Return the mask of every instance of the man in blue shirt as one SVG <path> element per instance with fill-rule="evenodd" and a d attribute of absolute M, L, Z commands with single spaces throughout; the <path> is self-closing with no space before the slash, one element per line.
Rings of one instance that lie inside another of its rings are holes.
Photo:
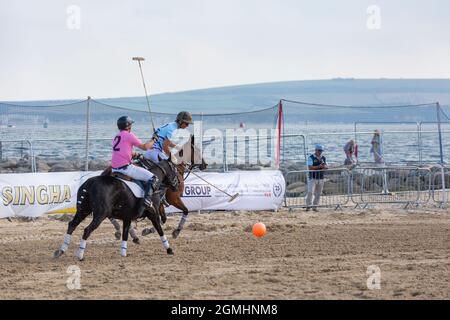
<path fill-rule="evenodd" d="M 155 135 L 158 140 L 154 145 L 152 149 L 148 150 L 144 155 L 145 158 L 150 160 L 155 163 L 159 163 L 161 159 L 162 160 L 167 160 L 170 155 L 170 150 L 177 145 L 171 141 L 175 131 L 178 129 L 186 129 L 189 125 L 193 123 L 192 116 L 189 112 L 183 111 L 177 115 L 176 121 L 167 124 L 161 127 L 156 130 Z"/>
<path fill-rule="evenodd" d="M 317 211 L 317 207 L 319 204 L 320 198 L 323 190 L 324 184 L 324 170 L 328 169 L 326 158 L 322 154 L 324 149 L 322 145 L 316 143 L 315 148 L 315 153 L 309 156 L 307 162 L 309 172 L 308 173 L 308 190 L 306 200 L 306 211 L 309 211 L 311 207 L 313 207 L 313 211 Z M 314 202 L 313 199 L 313 193 L 314 195 Z"/>

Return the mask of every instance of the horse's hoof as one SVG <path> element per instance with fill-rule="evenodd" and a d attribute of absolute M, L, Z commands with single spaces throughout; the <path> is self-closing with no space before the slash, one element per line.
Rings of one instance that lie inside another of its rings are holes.
<path fill-rule="evenodd" d="M 116 231 L 115 234 L 115 236 L 116 240 L 120 240 L 121 238 L 121 232 L 120 231 Z"/>
<path fill-rule="evenodd" d="M 134 243 L 138 245 L 140 244 L 140 239 L 138 238 L 134 238 L 133 240 L 133 244 Z"/>
<path fill-rule="evenodd" d="M 175 229 L 172 233 L 173 238 L 176 239 L 180 233 L 181 230 L 177 229 Z"/>
<path fill-rule="evenodd" d="M 170 255 L 174 255 L 174 253 L 172 249 L 170 248 L 167 249 L 167 254 Z"/>
<path fill-rule="evenodd" d="M 150 234 L 155 232 L 155 230 L 152 226 L 151 228 L 147 228 L 143 229 L 142 234 L 142 236 L 146 236 Z"/>
<path fill-rule="evenodd" d="M 56 259 L 63 255 L 64 253 L 64 251 L 60 249 L 59 249 L 55 251 L 53 255 L 53 258 Z"/>

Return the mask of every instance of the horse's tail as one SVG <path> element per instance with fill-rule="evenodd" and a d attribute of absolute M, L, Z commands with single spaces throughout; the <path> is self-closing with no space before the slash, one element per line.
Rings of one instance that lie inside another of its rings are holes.
<path fill-rule="evenodd" d="M 82 184 L 78 190 L 77 195 L 77 212 L 91 212 L 89 194 L 90 188 L 95 179 L 91 178 L 90 178 Z"/>

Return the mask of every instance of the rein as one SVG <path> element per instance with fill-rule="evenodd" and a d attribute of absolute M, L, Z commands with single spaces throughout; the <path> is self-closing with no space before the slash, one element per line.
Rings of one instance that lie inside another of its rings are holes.
<path fill-rule="evenodd" d="M 185 182 L 189 176 L 190 175 L 192 170 L 194 169 L 195 165 L 192 165 L 192 164 L 188 167 L 184 167 L 187 172 L 187 173 L 186 177 L 182 178 L 184 179 Z"/>
<path fill-rule="evenodd" d="M 151 172 L 151 168 L 152 169 L 156 167 L 160 169 L 164 175 L 165 177 L 167 174 L 167 173 L 165 169 L 158 163 L 155 163 L 147 161 L 139 160 L 139 162 L 143 168 L 144 167 L 147 170 Z M 146 165 L 148 164 L 151 163 L 151 165 L 150 166 Z"/>
<path fill-rule="evenodd" d="M 159 164 L 148 161 L 139 159 L 138 161 L 141 166 L 145 169 L 153 173 L 151 170 L 155 168 L 160 169 L 162 172 L 164 177 L 168 176 L 167 175 L 167 171 Z M 163 185 L 164 187 L 168 187 L 170 186 L 166 184 L 162 181 L 161 180 L 161 185 Z M 155 191 L 154 192 L 154 193 L 158 193 L 161 191 L 159 190 Z M 151 165 L 148 165 L 149 164 Z"/>

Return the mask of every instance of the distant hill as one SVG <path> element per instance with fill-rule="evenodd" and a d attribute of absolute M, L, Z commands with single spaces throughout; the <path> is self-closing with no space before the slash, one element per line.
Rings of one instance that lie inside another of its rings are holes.
<path fill-rule="evenodd" d="M 450 106 L 450 79 L 344 79 L 338 78 L 329 80 L 293 81 L 232 86 L 171 93 L 164 93 L 151 96 L 151 104 L 155 112 L 162 112 L 175 113 L 183 109 L 196 113 L 222 113 L 248 111 L 269 107 L 277 104 L 280 99 L 297 100 L 316 103 L 362 106 L 400 105 L 425 103 L 439 101 L 442 106 Z M 101 102 L 115 106 L 146 110 L 145 97 L 126 97 L 99 99 Z M 71 101 L 36 101 L 23 103 L 29 105 L 49 105 L 66 103 Z M 338 120 L 346 114 L 336 111 L 336 117 L 328 114 L 334 120 Z"/>
<path fill-rule="evenodd" d="M 381 105 L 418 104 L 438 101 L 443 105 L 450 105 L 450 79 L 423 80 L 417 79 L 369 79 L 365 80 L 347 79 L 334 79 L 330 80 L 296 81 L 255 84 L 224 87 L 155 95 L 150 98 L 155 111 L 166 112 L 171 109 L 175 111 L 184 108 L 197 112 L 227 112 L 246 111 L 273 106 L 282 98 L 292 100 L 297 100 L 316 103 L 373 106 Z M 125 97 L 123 98 L 101 99 L 103 103 L 131 107 L 145 106 L 145 97 Z"/>

